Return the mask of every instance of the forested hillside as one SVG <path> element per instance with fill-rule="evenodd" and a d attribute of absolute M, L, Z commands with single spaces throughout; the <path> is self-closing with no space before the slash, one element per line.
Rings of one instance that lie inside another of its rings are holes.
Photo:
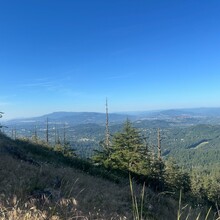
<path fill-rule="evenodd" d="M 178 164 L 185 169 L 189 170 L 195 167 L 201 170 L 212 170 L 212 167 L 219 167 L 220 155 L 220 126 L 218 120 L 219 109 L 208 109 L 174 110 L 151 113 L 140 113 L 132 118 L 134 127 L 139 129 L 152 149 L 155 150 L 157 145 L 157 129 L 160 128 L 161 132 L 161 149 L 163 158 L 174 157 Z M 94 153 L 94 149 L 100 149 L 99 143 L 104 139 L 105 133 L 105 121 L 104 114 L 88 113 L 69 113 L 61 112 L 47 115 L 40 117 L 40 121 L 33 120 L 34 118 L 28 120 L 12 121 L 5 123 L 8 127 L 1 130 L 13 138 L 26 138 L 31 139 L 35 136 L 42 140 L 46 140 L 46 119 L 48 118 L 48 137 L 50 143 L 63 142 L 64 138 L 80 157 L 87 158 L 91 158 Z M 127 115 L 120 115 L 114 114 L 109 116 L 109 127 L 110 135 L 114 134 L 122 129 L 123 124 L 120 121 Z M 94 121 L 97 123 L 87 123 L 75 124 L 71 121 L 79 121 L 84 122 Z M 134 120 L 138 118 L 139 116 L 140 120 Z M 161 119 L 155 119 L 155 117 L 160 118 Z M 53 118 L 46 117 L 50 116 Z M 147 119 L 143 118 L 150 117 Z"/>
<path fill-rule="evenodd" d="M 2 195 L 1 199 L 2 219 L 10 219 L 12 215 L 21 216 L 16 219 L 23 219 L 27 216 L 39 219 L 69 219 L 73 218 L 90 219 L 122 219 L 126 216 L 129 219 L 198 219 L 198 215 L 202 219 L 217 219 L 220 190 L 219 180 L 220 176 L 217 167 L 211 166 L 215 172 L 205 173 L 197 167 L 188 171 L 182 169 L 176 161 L 163 156 L 162 151 L 164 139 L 164 130 L 157 130 L 156 134 L 157 144 L 153 147 L 143 135 L 143 130 L 136 128 L 128 119 L 119 130 L 112 135 L 106 133 L 90 160 L 80 159 L 67 142 L 65 145 L 61 142 L 52 143 L 40 139 L 36 136 L 30 139 L 22 139 L 17 137 L 13 140 L 0 134 L 1 166 L 8 169 L 1 169 L 1 187 Z M 187 146 L 185 150 L 193 150 Z M 141 192 L 141 188 L 146 190 Z M 203 136 L 202 132 L 198 134 Z"/>

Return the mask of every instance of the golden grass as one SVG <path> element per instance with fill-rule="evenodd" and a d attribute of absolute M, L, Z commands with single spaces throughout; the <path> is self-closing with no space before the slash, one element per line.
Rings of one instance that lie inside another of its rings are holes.
<path fill-rule="evenodd" d="M 56 167 L 50 164 L 43 164 L 39 167 L 17 160 L 6 154 L 0 154 L 0 219 L 3 220 L 9 219 L 13 220 L 22 219 L 121 219 L 125 216 L 129 217 L 130 213 L 129 189 L 128 185 L 123 187 L 96 177 L 91 176 L 69 167 Z"/>
<path fill-rule="evenodd" d="M 99 219 L 114 220 L 125 220 L 132 219 L 137 220 L 141 219 L 176 220 L 178 209 L 182 213 L 179 219 L 185 219 L 188 215 L 188 220 L 196 220 L 201 210 L 192 210 L 179 206 L 176 201 L 164 193 L 156 194 L 150 190 L 132 183 L 131 180 L 123 184 L 118 184 L 96 177 L 87 174 L 83 172 L 70 167 L 39 162 L 40 166 L 37 166 L 27 161 L 21 160 L 9 154 L 1 146 L 4 144 L 11 145 L 10 140 L 4 141 L 0 140 L 0 220 L 67 220 L 76 219 L 81 220 L 85 219 L 92 220 Z M 201 213 L 200 218 L 201 220 L 205 219 L 205 215 Z"/>

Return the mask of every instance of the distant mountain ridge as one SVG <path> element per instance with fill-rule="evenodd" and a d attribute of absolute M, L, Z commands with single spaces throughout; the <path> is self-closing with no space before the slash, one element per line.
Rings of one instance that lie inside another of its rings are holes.
<path fill-rule="evenodd" d="M 20 123 L 35 123 L 35 122 L 39 123 L 44 122 L 48 119 L 50 121 L 57 122 L 57 123 L 61 122 L 65 122 L 69 123 L 73 125 L 82 124 L 93 123 L 100 124 L 105 123 L 106 118 L 106 114 L 105 113 L 91 112 L 66 112 L 63 111 L 59 112 L 55 112 L 41 116 L 37 117 L 26 118 L 20 119 L 16 119 L 7 121 L 7 123 L 11 124 Z M 123 114 L 111 113 L 109 115 L 109 120 L 113 123 L 119 123 L 127 119 L 127 115 Z M 134 119 L 134 117 L 130 116 L 129 117 L 130 119 Z"/>
<path fill-rule="evenodd" d="M 220 107 L 210 108 L 202 107 L 204 108 L 191 108 L 173 109 L 161 110 L 155 111 L 151 111 L 141 112 L 140 111 L 139 116 L 141 115 L 142 117 L 146 116 L 150 118 L 155 118 L 162 119 L 178 117 L 182 116 L 189 117 L 220 117 Z"/>
<path fill-rule="evenodd" d="M 128 118 L 132 121 L 139 120 L 153 120 L 157 119 L 168 120 L 174 119 L 178 117 L 186 117 L 191 118 L 208 117 L 206 118 L 213 117 L 220 117 L 220 108 L 216 107 L 217 108 L 197 108 L 175 109 L 162 110 L 152 111 L 128 112 L 120 113 L 109 113 L 109 119 L 110 123 L 120 123 L 124 121 Z M 55 112 L 41 116 L 37 117 L 26 118 L 20 119 L 16 119 L 7 121 L 7 125 L 8 124 L 22 123 L 45 122 L 47 118 L 51 121 L 56 122 L 66 122 L 74 125 L 79 124 L 83 124 L 92 123 L 101 124 L 105 123 L 106 117 L 106 113 L 92 112 L 72 112 L 58 111 L 60 112 Z"/>

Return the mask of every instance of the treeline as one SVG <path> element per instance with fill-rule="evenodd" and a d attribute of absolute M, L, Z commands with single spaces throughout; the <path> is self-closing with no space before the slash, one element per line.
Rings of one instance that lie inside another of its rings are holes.
<path fill-rule="evenodd" d="M 161 139 L 159 129 L 157 135 L 157 141 L 156 152 L 148 142 L 139 129 L 133 126 L 131 122 L 127 120 L 121 130 L 113 135 L 105 134 L 109 137 L 100 142 L 100 146 L 99 150 L 95 150 L 93 157 L 88 160 L 96 166 L 104 167 L 109 173 L 113 172 L 114 174 L 119 176 L 125 174 L 131 173 L 136 181 L 140 183 L 144 183 L 153 190 L 159 192 L 167 192 L 171 195 L 176 195 L 178 198 L 180 190 L 185 193 L 186 197 L 191 200 L 192 204 L 211 204 L 214 206 L 220 203 L 220 174 L 218 166 L 214 167 L 214 166 L 207 171 L 203 168 L 190 166 L 190 171 L 188 172 L 177 164 L 173 158 L 164 158 L 162 155 L 163 149 L 161 149 Z M 61 137 L 61 133 L 55 131 L 54 141 L 50 143 L 49 136 L 48 119 L 47 121 L 45 135 L 45 140 L 43 141 L 38 137 L 37 130 L 35 126 L 34 134 L 31 138 L 32 142 L 45 146 L 66 156 L 76 158 L 77 156 L 76 151 L 73 149 L 66 136 L 66 128 L 64 123 L 62 138 Z M 180 151 L 178 157 L 191 165 L 191 159 L 194 155 L 189 153 L 188 156 Z M 75 149 L 78 147 L 79 143 L 74 142 Z M 88 142 L 87 148 L 89 149 L 91 143 Z M 205 160 L 213 160 L 210 157 Z"/>
<path fill-rule="evenodd" d="M 187 172 L 180 168 L 173 158 L 163 159 L 161 155 L 161 141 L 160 132 L 158 129 L 158 138 L 157 151 L 153 150 L 149 145 L 139 130 L 133 126 L 131 122 L 127 119 L 121 132 L 115 133 L 108 142 L 105 139 L 101 144 L 101 150 L 96 150 L 96 154 L 92 158 L 93 162 L 98 166 L 103 166 L 107 169 L 111 169 L 118 170 L 129 173 L 132 173 L 137 182 L 144 183 L 153 190 L 159 192 L 169 192 L 169 194 L 178 195 L 181 190 L 183 192 L 189 201 L 196 205 L 201 204 L 207 204 L 215 206 L 215 205 L 220 203 L 220 173 L 215 175 L 200 173 L 193 169 L 191 172 Z"/>

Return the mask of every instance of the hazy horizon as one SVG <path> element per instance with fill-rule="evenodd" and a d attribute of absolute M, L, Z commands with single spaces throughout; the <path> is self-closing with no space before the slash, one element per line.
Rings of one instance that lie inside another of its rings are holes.
<path fill-rule="evenodd" d="M 111 114 L 128 114 L 133 115 L 146 112 L 156 112 L 174 110 L 187 110 L 204 109 L 220 109 L 220 106 L 214 107 L 208 107 L 202 106 L 204 107 L 182 108 L 176 108 L 150 109 L 141 110 L 129 111 L 108 111 L 110 115 Z M 49 114 L 58 113 L 99 113 L 106 114 L 105 108 L 103 111 L 69 111 L 61 110 L 57 111 L 47 112 L 41 114 L 31 115 L 26 115 L 9 118 L 8 119 L 7 114 L 3 113 L 3 118 L 2 116 L 1 121 L 6 121 L 20 119 L 25 119 L 39 117 L 44 116 Z"/>

